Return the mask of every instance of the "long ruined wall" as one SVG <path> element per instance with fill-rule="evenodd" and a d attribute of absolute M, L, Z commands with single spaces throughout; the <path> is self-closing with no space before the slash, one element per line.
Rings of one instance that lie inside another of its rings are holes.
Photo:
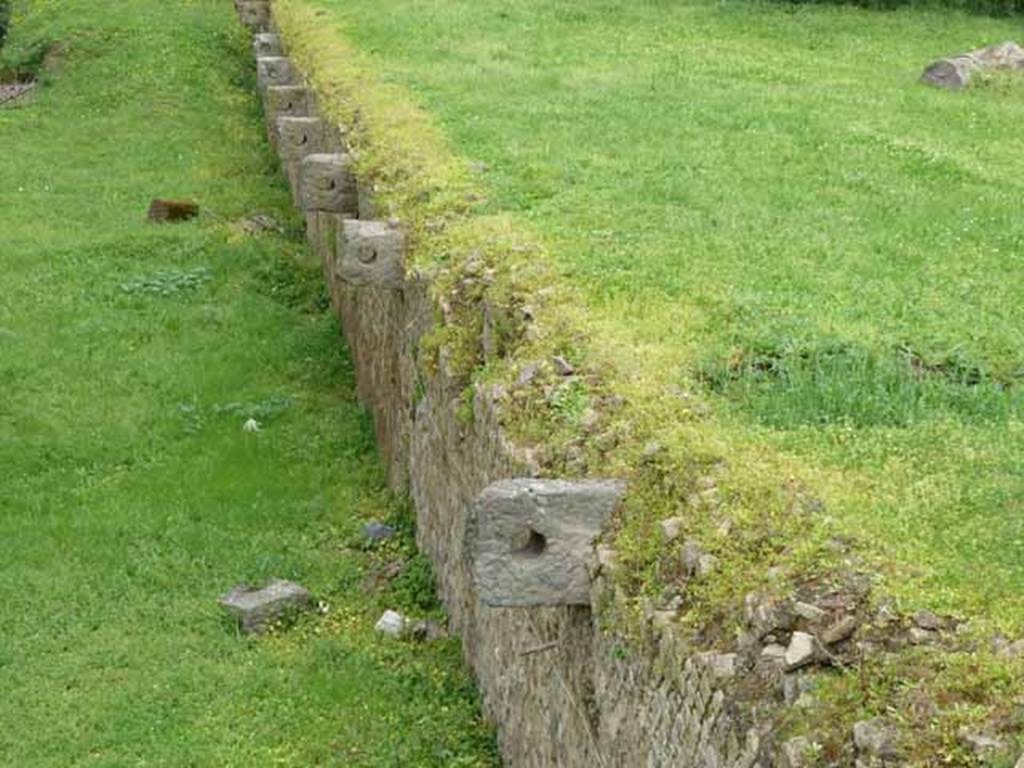
<path fill-rule="evenodd" d="M 341 128 L 316 121 L 316 96 L 303 85 L 302 75 L 284 56 L 286 41 L 272 33 L 255 35 L 258 77 L 270 134 L 298 202 L 305 210 L 309 243 L 321 261 L 333 305 L 354 358 L 360 396 L 373 415 L 379 445 L 393 484 L 410 492 L 416 508 L 418 544 L 434 563 L 439 590 L 478 682 L 487 716 L 497 725 L 501 751 L 506 765 L 581 768 L 624 766 L 768 766 L 760 737 L 716 683 L 716 666 L 687 655 L 684 645 L 667 632 L 625 642 L 609 624 L 617 601 L 608 571 L 612 563 L 594 564 L 590 605 L 501 608 L 485 606 L 477 594 L 467 536 L 473 502 L 492 482 L 526 475 L 500 430 L 495 405 L 484 389 L 476 390 L 472 419 L 460 418 L 464 387 L 445 372 L 417 364 L 421 343 L 440 315 L 430 297 L 428 276 L 409 269 L 401 279 L 353 280 L 349 268 L 355 244 L 344 236 L 345 222 L 374 219 L 373 202 L 341 166 L 346 151 Z M 256 32 L 273 29 L 268 2 L 235 0 L 243 22 Z M 310 199 L 310 160 L 337 165 L 338 176 L 320 189 L 334 196 L 326 203 Z M 380 224 L 384 240 L 401 242 L 400 223 Z M 339 186 L 356 191 L 355 195 L 333 195 Z"/>

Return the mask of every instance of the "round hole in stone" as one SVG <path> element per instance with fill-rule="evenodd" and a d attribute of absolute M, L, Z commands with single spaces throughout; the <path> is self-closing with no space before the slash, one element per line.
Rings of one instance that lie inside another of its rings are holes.
<path fill-rule="evenodd" d="M 377 260 L 377 252 L 375 248 L 359 249 L 358 256 L 359 261 L 364 264 L 370 264 Z"/>
<path fill-rule="evenodd" d="M 546 550 L 547 542 L 546 537 L 542 534 L 535 530 L 530 529 L 528 538 L 524 546 L 514 552 L 514 556 L 525 558 L 535 558 L 540 556 Z"/>

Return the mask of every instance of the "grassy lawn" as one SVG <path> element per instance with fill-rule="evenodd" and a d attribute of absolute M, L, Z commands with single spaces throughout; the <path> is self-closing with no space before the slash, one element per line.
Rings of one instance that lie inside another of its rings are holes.
<path fill-rule="evenodd" d="M 598 344 L 617 361 L 632 395 L 695 394 L 710 401 L 727 445 L 766 448 L 806 469 L 838 529 L 867 541 L 875 552 L 900 564 L 895 591 L 937 609 L 986 617 L 1010 632 L 1024 630 L 1024 302 L 1024 219 L 1021 215 L 1024 81 L 996 78 L 962 94 L 934 91 L 915 82 L 924 65 L 938 57 L 1021 35 L 1019 22 L 924 10 L 881 12 L 842 7 L 744 2 L 500 2 L 496 0 L 302 0 L 328 17 L 386 82 L 404 88 L 436 119 L 457 153 L 475 162 L 488 188 L 487 211 L 508 213 L 544 238 L 564 275 L 583 290 Z"/>
<path fill-rule="evenodd" d="M 413 550 L 407 511 L 388 497 L 367 418 L 355 400 L 351 367 L 301 239 L 301 230 L 260 127 L 248 41 L 225 0 L 14 0 L 14 24 L 3 53 L 7 65 L 33 60 L 57 42 L 62 53 L 34 96 L 0 115 L 0 763 L 6 766 L 312 766 L 494 766 L 494 749 L 454 639 L 417 646 L 378 639 L 371 626 L 385 606 L 420 616 L 438 615 L 429 572 Z M 292 630 L 256 640 L 239 637 L 221 616 L 215 599 L 238 581 L 256 582 L 274 576 L 299 580 L 330 606 L 327 615 L 303 618 Z M 194 196 L 205 210 L 198 222 L 148 226 L 143 214 L 153 196 Z M 361 526 L 369 519 L 392 520 L 402 535 L 375 552 L 361 548 Z M 285 232 L 248 235 L 235 222 L 260 212 L 281 221 Z M 373 589 L 374 574 L 394 561 L 405 564 L 400 576 Z M 262 424 L 257 434 L 241 428 L 250 417 Z"/>

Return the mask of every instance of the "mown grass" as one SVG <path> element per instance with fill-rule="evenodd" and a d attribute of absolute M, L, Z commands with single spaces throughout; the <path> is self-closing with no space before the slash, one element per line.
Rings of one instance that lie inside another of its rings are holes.
<path fill-rule="evenodd" d="M 379 640 L 371 626 L 384 607 L 437 616 L 428 568 L 414 553 L 407 512 L 387 494 L 366 415 L 355 401 L 351 363 L 326 308 L 317 270 L 310 267 L 280 174 L 261 134 L 249 49 L 229 2 L 217 0 L 115 0 L 111 2 L 17 0 L 3 61 L 18 67 L 59 43 L 58 68 L 30 98 L 0 113 L 0 726 L 0 764 L 15 766 L 213 765 L 480 766 L 495 764 L 493 739 L 482 718 L 455 639 L 421 646 Z M 256 583 L 274 576 L 299 580 L 330 607 L 325 616 L 306 616 L 292 629 L 263 639 L 240 638 L 221 616 L 216 597 L 238 582 Z M 194 196 L 205 211 L 197 222 L 163 226 L 145 224 L 144 212 L 152 196 Z M 401 527 L 400 539 L 372 552 L 358 545 L 363 522 L 388 519 Z M 286 232 L 245 235 L 236 222 L 259 212 L 274 216 Z M 398 579 L 374 578 L 390 562 L 405 563 Z M 256 434 L 241 428 L 252 417 L 262 426 Z"/>
<path fill-rule="evenodd" d="M 847 7 L 744 2 L 542 3 L 307 0 L 330 19 L 388 87 L 400 86 L 441 125 L 454 150 L 479 170 L 489 195 L 483 212 L 506 215 L 545 238 L 566 280 L 580 287 L 600 354 L 615 361 L 630 398 L 704 400 L 716 413 L 716 446 L 739 465 L 739 452 L 771 452 L 799 470 L 825 502 L 829 521 L 900 565 L 890 589 L 906 600 L 944 611 L 986 617 L 1011 632 L 1024 629 L 1024 546 L 1021 406 L 1024 366 L 1021 253 L 1024 242 L 1019 166 L 1024 81 L 997 77 L 956 95 L 918 85 L 922 66 L 940 56 L 1019 36 L 1019 22 L 934 9 L 879 12 Z M 673 430 L 694 413 L 687 405 L 662 412 L 664 440 L 671 445 Z M 633 546 L 653 529 L 626 519 L 623 530 Z"/>

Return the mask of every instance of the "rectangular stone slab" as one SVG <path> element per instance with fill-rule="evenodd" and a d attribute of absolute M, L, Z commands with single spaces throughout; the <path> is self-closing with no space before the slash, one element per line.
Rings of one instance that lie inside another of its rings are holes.
<path fill-rule="evenodd" d="M 281 57 L 283 54 L 283 47 L 281 39 L 278 34 L 270 33 L 256 33 L 253 38 L 253 50 L 256 58 L 265 57 Z"/>
<path fill-rule="evenodd" d="M 312 99 L 309 89 L 300 85 L 271 85 L 265 89 L 265 107 L 267 119 L 273 123 L 278 117 L 307 117 L 312 116 Z"/>
<path fill-rule="evenodd" d="M 257 85 L 262 90 L 273 85 L 289 85 L 295 82 L 295 74 L 289 58 L 281 56 L 264 56 L 257 59 Z"/>
<path fill-rule="evenodd" d="M 270 3 L 266 0 L 241 0 L 236 6 L 242 24 L 252 30 L 256 30 L 261 31 L 269 28 L 271 19 Z"/>
<path fill-rule="evenodd" d="M 566 605 L 590 605 L 590 581 L 587 564 L 593 553 L 593 543 L 607 523 L 625 491 L 624 482 L 609 480 L 573 481 L 538 479 L 516 479 L 496 482 L 485 489 L 474 502 L 471 531 L 474 580 L 479 598 L 487 605 L 510 607 Z"/>
<path fill-rule="evenodd" d="M 347 283 L 357 286 L 379 286 L 399 289 L 404 286 L 404 237 L 401 231 L 385 222 L 356 220 L 344 220 L 339 234 L 338 253 L 335 269 L 336 276 Z"/>
<path fill-rule="evenodd" d="M 319 118 L 311 117 L 295 117 L 283 116 L 276 119 L 276 148 L 283 161 L 287 163 L 297 163 L 310 154 L 322 153 L 324 144 L 324 134 L 323 123 Z"/>
<path fill-rule="evenodd" d="M 220 598 L 219 603 L 225 610 L 237 620 L 242 631 L 246 633 L 258 633 L 266 629 L 269 623 L 291 611 L 296 611 L 308 607 L 311 599 L 310 593 L 298 584 L 284 580 L 274 580 L 262 589 L 253 589 L 243 586 L 237 586 Z"/>
<path fill-rule="evenodd" d="M 302 209 L 308 211 L 316 210 L 344 214 L 354 218 L 358 213 L 358 194 L 355 176 L 352 172 L 349 156 L 344 154 L 312 154 L 306 156 L 300 164 L 299 177 L 299 198 Z"/>

